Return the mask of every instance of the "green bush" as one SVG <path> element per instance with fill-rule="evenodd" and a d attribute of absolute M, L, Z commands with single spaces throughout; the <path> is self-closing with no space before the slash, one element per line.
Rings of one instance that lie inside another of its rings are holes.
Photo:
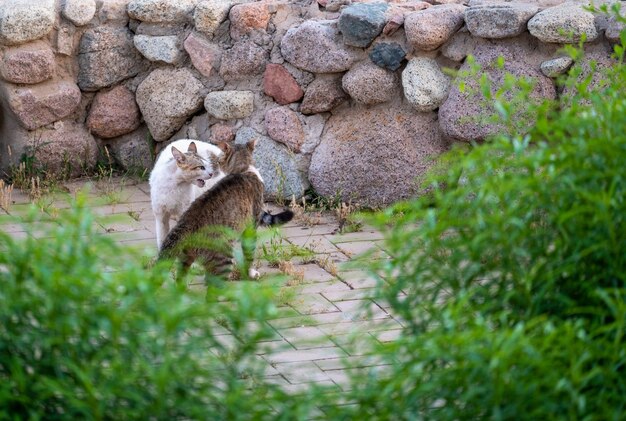
<path fill-rule="evenodd" d="M 616 65 L 602 74 L 585 73 L 577 66 L 561 84 L 569 89 L 569 101 L 526 105 L 536 122 L 527 134 L 513 131 L 472 148 L 469 152 L 456 151 L 447 156 L 447 169 L 432 176 L 430 197 L 398 204 L 378 215 L 375 221 L 388 234 L 385 245 L 391 260 L 375 263 L 371 269 L 385 280 L 380 290 L 405 325 L 404 335 L 398 342 L 377 350 L 390 367 L 385 377 L 371 375 L 355 379 L 351 399 L 357 403 L 336 413 L 346 418 L 364 416 L 368 419 L 517 419 L 622 420 L 626 418 L 626 190 L 626 68 L 623 63 L 623 48 L 616 46 Z M 514 128 L 520 113 L 511 108 L 506 95 L 491 95 L 503 127 Z M 525 80 L 514 95 L 523 96 L 529 92 Z"/>
<path fill-rule="evenodd" d="M 272 299 L 275 291 L 259 284 L 233 283 L 206 298 L 176 286 L 164 264 L 145 270 L 140 259 L 96 232 L 92 218 L 80 203 L 58 219 L 56 226 L 42 238 L 14 239 L 0 232 L 0 419 L 252 419 L 277 418 L 272 412 L 289 417 L 294 405 L 280 390 L 262 381 L 265 366 L 255 354 L 258 342 L 272 334 L 261 324 L 250 324 L 251 320 L 264 320 L 276 312 Z M 228 339 L 222 326 L 226 326 L 233 337 Z"/>

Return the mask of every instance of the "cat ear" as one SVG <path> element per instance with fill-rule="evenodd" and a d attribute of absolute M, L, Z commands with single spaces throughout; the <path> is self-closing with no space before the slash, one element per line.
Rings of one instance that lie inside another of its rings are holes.
<path fill-rule="evenodd" d="M 257 141 L 256 137 L 255 139 L 254 139 L 250 141 L 246 144 L 248 150 L 251 152 L 253 151 L 256 145 Z"/>
<path fill-rule="evenodd" d="M 227 153 L 230 151 L 231 147 L 228 143 L 224 142 L 220 142 L 217 146 L 225 153 Z"/>
<path fill-rule="evenodd" d="M 187 153 L 188 152 L 197 153 L 197 148 L 195 143 L 193 142 L 191 142 L 188 147 Z"/>
<path fill-rule="evenodd" d="M 184 154 L 179 150 L 176 147 L 172 146 L 171 151 L 172 149 L 172 154 L 176 161 L 180 163 L 185 161 L 186 159 Z"/>

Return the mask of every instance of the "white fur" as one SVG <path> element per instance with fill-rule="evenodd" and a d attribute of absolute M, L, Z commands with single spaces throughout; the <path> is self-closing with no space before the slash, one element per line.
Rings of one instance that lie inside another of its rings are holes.
<path fill-rule="evenodd" d="M 159 249 L 170 228 L 170 219 L 178 219 L 189 206 L 193 200 L 216 184 L 225 174 L 218 169 L 214 169 L 209 158 L 211 154 L 220 155 L 224 152 L 216 146 L 202 141 L 188 139 L 180 139 L 168 145 L 160 154 L 154 166 L 149 179 L 152 210 L 155 216 L 157 244 Z M 186 180 L 181 169 L 177 165 L 172 153 L 172 145 L 182 152 L 186 152 L 191 141 L 195 143 L 198 155 L 206 159 L 205 165 L 206 171 L 202 177 L 205 181 L 205 186 L 201 188 L 193 184 L 191 180 Z"/>

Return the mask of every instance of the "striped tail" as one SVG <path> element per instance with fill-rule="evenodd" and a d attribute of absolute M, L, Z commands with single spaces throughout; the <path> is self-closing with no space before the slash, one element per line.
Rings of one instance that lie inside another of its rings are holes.
<path fill-rule="evenodd" d="M 282 212 L 274 215 L 267 212 L 263 211 L 259 219 L 259 225 L 266 225 L 266 226 L 283 224 L 288 222 L 292 220 L 294 213 L 290 210 L 286 210 Z"/>

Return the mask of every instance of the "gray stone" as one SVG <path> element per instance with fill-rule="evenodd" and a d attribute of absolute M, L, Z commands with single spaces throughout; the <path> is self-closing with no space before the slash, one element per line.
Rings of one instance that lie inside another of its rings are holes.
<path fill-rule="evenodd" d="M 290 28 L 281 40 L 281 52 L 285 60 L 299 68 L 314 73 L 330 73 L 347 71 L 359 57 L 358 51 L 353 48 L 344 46 L 338 32 L 336 22 L 332 21 L 315 21 L 309 20 L 296 27 Z"/>
<path fill-rule="evenodd" d="M 179 44 L 178 36 L 160 36 L 134 35 L 134 45 L 147 60 L 158 62 L 162 62 L 170 64 L 176 64 L 182 61 L 184 55 Z"/>
<path fill-rule="evenodd" d="M 21 84 L 36 84 L 52 78 L 54 74 L 55 64 L 55 59 L 53 51 L 48 44 L 42 41 L 38 41 L 15 47 L 10 47 L 6 49 L 0 63 L 0 74 L 4 80 L 12 83 Z"/>
<path fill-rule="evenodd" d="M 83 91 L 95 91 L 115 84 L 123 80 L 136 75 L 144 68 L 145 63 L 139 51 L 134 47 L 132 33 L 126 27 L 115 27 L 103 26 L 88 30 L 83 35 L 80 42 L 78 58 L 79 66 L 78 83 Z"/>
<path fill-rule="evenodd" d="M 182 126 L 188 118 L 201 108 L 204 88 L 201 82 L 187 69 L 175 69 L 165 68 L 154 70 L 138 87 L 136 93 L 136 100 L 151 134 L 156 141 L 165 141 Z"/>
<path fill-rule="evenodd" d="M 422 112 L 435 110 L 444 102 L 448 94 L 450 87 L 450 80 L 441 70 L 435 60 L 427 57 L 416 57 L 411 59 L 402 73 L 402 83 L 405 97 L 412 106 L 417 110 Z"/>
<path fill-rule="evenodd" d="M 400 44 L 393 42 L 389 43 L 385 42 L 376 43 L 370 52 L 369 56 L 373 63 L 380 67 L 393 71 L 397 70 L 401 65 L 404 60 L 406 53 Z"/>
<path fill-rule="evenodd" d="M 76 109 L 80 102 L 81 98 L 81 93 L 78 87 L 74 82 L 67 80 L 53 80 L 39 84 L 23 86 L 17 86 L 13 85 L 8 89 L 7 100 L 9 107 L 16 116 L 18 121 L 21 125 L 29 130 L 33 130 L 43 126 L 60 120 L 70 115 Z"/>
<path fill-rule="evenodd" d="M 435 113 L 417 113 L 408 107 L 390 106 L 386 104 L 364 109 L 345 107 L 334 113 L 327 122 L 320 143 L 313 153 L 309 173 L 310 181 L 316 192 L 324 196 L 331 197 L 339 194 L 343 200 L 367 206 L 377 207 L 412 196 L 417 193 L 419 187 L 415 178 L 423 175 L 434 163 L 433 159 L 447 149 L 447 144 L 442 138 Z"/>
<path fill-rule="evenodd" d="M 144 22 L 159 23 L 182 23 L 190 20 L 195 7 L 198 0 L 178 0 L 174 1 L 168 0 L 132 0 L 128 5 L 127 11 L 129 16 L 134 19 Z"/>
<path fill-rule="evenodd" d="M 547 43 L 577 43 L 585 36 L 585 42 L 590 42 L 595 40 L 599 35 L 595 25 L 595 16 L 590 12 L 584 10 L 583 6 L 569 4 L 565 4 L 544 10 L 536 14 L 528 23 L 528 29 L 530 33 L 541 41 Z"/>
<path fill-rule="evenodd" d="M 611 16 L 608 22 L 608 24 L 605 32 L 605 36 L 607 40 L 613 43 L 617 43 L 620 42 L 620 34 L 624 29 L 626 25 L 618 20 L 617 20 L 615 16 Z M 622 2 L 622 6 L 620 10 L 620 14 L 622 17 L 626 17 L 626 6 Z"/>
<path fill-rule="evenodd" d="M 229 0 L 206 0 L 198 3 L 194 12 L 194 22 L 196 30 L 212 37 L 215 33 L 221 23 L 225 21 L 228 16 L 230 9 L 236 2 Z"/>
<path fill-rule="evenodd" d="M 381 33 L 386 22 L 385 13 L 389 7 L 386 3 L 355 3 L 343 9 L 339 18 L 338 28 L 343 35 L 343 42 L 347 45 L 364 48 L 369 46 L 376 37 Z"/>
<path fill-rule="evenodd" d="M 486 42 L 477 46 L 475 52 L 476 63 L 480 66 L 490 82 L 492 95 L 504 85 L 505 74 L 509 73 L 516 77 L 529 78 L 535 82 L 533 90 L 530 94 L 530 100 L 537 101 L 556 98 L 556 91 L 552 80 L 544 76 L 539 69 L 540 62 L 536 56 L 535 47 L 517 42 L 511 42 L 505 43 L 503 39 L 498 45 Z M 445 135 L 454 139 L 464 141 L 479 141 L 496 134 L 503 129 L 502 125 L 493 122 L 492 117 L 495 112 L 491 101 L 487 102 L 482 96 L 478 82 L 480 74 L 465 81 L 465 90 L 461 91 L 457 82 L 453 84 L 447 99 L 439 109 L 439 121 Z M 522 128 L 532 126 L 535 122 L 518 119 L 517 123 Z M 461 73 L 469 71 L 471 66 L 466 62 L 460 69 Z M 504 57 L 504 67 L 496 66 L 499 56 Z"/>
<path fill-rule="evenodd" d="M 569 56 L 565 56 L 556 58 L 542 62 L 540 67 L 541 71 L 545 76 L 553 78 L 565 73 L 571 67 L 573 63 L 573 59 Z"/>
<path fill-rule="evenodd" d="M 234 44 L 232 48 L 223 52 L 219 73 L 225 81 L 235 80 L 244 80 L 263 73 L 269 55 L 267 51 L 250 40 L 243 40 Z"/>
<path fill-rule="evenodd" d="M 444 5 L 440 5 L 406 15 L 404 24 L 407 40 L 414 48 L 429 51 L 436 49 L 447 41 L 463 24 L 465 7 L 457 4 L 448 4 Z"/>
<path fill-rule="evenodd" d="M 390 101 L 397 93 L 398 80 L 395 73 L 377 66 L 371 62 L 367 61 L 358 64 L 352 68 L 343 76 L 342 85 L 344 91 L 357 101 L 363 104 L 375 104 Z"/>
<path fill-rule="evenodd" d="M 609 82 L 611 79 L 606 76 L 607 71 L 614 67 L 617 63 L 603 44 L 593 44 L 586 47 L 584 57 L 577 61 L 576 66 L 580 66 L 580 72 L 574 85 L 566 86 L 561 93 L 559 100 L 566 107 L 571 106 L 571 101 L 576 101 L 577 105 L 581 103 L 589 105 L 590 101 L 586 98 L 582 100 L 576 97 L 580 86 L 584 82 L 584 93 L 601 92 L 608 87 Z"/>
<path fill-rule="evenodd" d="M 518 3 L 497 3 L 470 7 L 465 12 L 465 20 L 468 30 L 472 35 L 477 37 L 497 39 L 518 36 L 526 30 L 526 25 L 530 18 L 539 11 L 539 7 L 530 4 Z"/>
<path fill-rule="evenodd" d="M 96 4 L 95 0 L 65 0 L 62 12 L 64 17 L 77 26 L 84 26 L 92 20 L 96 12 Z"/>
<path fill-rule="evenodd" d="M 140 173 L 145 170 L 151 169 L 154 161 L 151 150 L 150 139 L 150 134 L 146 126 L 143 125 L 132 132 L 125 135 L 107 140 L 105 146 L 116 162 L 123 169 L 127 171 L 133 171 Z"/>
<path fill-rule="evenodd" d="M 47 35 L 53 28 L 56 16 L 54 0 L 38 0 L 36 3 L 29 0 L 10 0 L 12 1 L 0 4 L 0 43 L 8 45 L 16 45 L 41 38 Z"/>
<path fill-rule="evenodd" d="M 259 134 L 251 128 L 242 128 L 237 133 L 235 143 L 245 143 L 253 139 L 257 139 L 256 146 L 253 155 L 255 165 L 259 171 L 264 181 L 266 198 L 284 199 L 288 200 L 295 196 L 296 200 L 303 196 L 309 184 L 305 176 L 298 168 L 298 156 L 290 151 L 285 147 L 269 138 Z"/>
<path fill-rule="evenodd" d="M 459 31 L 453 35 L 447 43 L 442 46 L 441 51 L 443 56 L 451 60 L 459 62 L 464 60 L 467 56 L 472 53 L 476 45 L 476 39 L 471 36 L 467 31 Z"/>
<path fill-rule="evenodd" d="M 331 110 L 346 100 L 348 96 L 343 90 L 341 84 L 341 77 L 329 75 L 318 75 L 316 79 L 309 85 L 304 95 L 300 110 L 304 114 L 313 114 L 327 112 Z"/>
<path fill-rule="evenodd" d="M 98 17 L 101 23 L 119 23 L 125 26 L 129 22 L 129 18 L 127 11 L 128 4 L 131 0 L 97 0 Z"/>
<path fill-rule="evenodd" d="M 141 22 L 134 31 L 136 35 L 161 36 L 174 36 L 181 35 L 184 31 L 184 26 L 179 24 L 173 23 L 166 24 L 160 23 L 155 23 Z"/>
<path fill-rule="evenodd" d="M 240 119 L 251 115 L 254 109 L 254 93 L 250 91 L 216 91 L 208 94 L 205 99 L 204 104 L 205 108 L 209 114 L 216 118 L 223 120 Z"/>

